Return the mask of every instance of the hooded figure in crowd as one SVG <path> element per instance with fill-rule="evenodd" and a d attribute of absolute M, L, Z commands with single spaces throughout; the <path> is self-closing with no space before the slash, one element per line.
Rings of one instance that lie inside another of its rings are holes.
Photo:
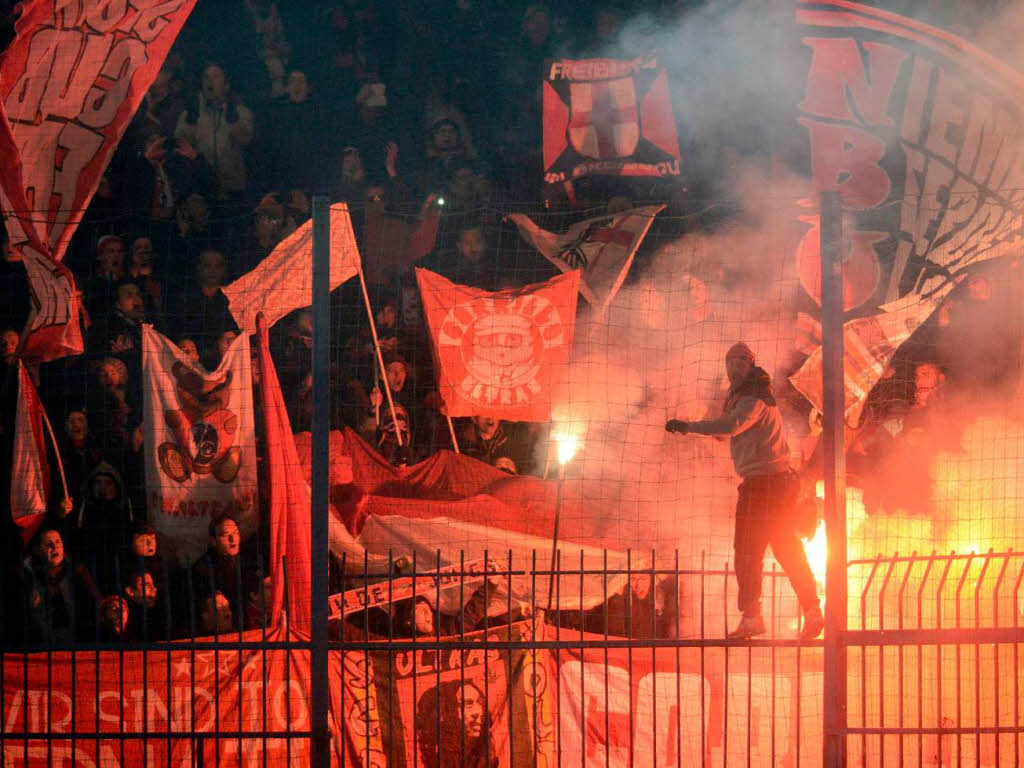
<path fill-rule="evenodd" d="M 99 586 L 105 595 L 118 591 L 118 564 L 124 566 L 124 553 L 129 547 L 134 518 L 131 502 L 125 491 L 123 479 L 117 469 L 107 462 L 100 462 L 88 476 L 83 486 L 72 533 L 71 550 L 76 560 L 93 570 Z"/>

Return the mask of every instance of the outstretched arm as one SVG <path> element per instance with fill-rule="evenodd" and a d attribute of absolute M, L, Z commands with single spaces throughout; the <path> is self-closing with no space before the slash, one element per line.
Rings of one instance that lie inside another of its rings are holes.
<path fill-rule="evenodd" d="M 690 433 L 714 436 L 732 436 L 740 433 L 751 427 L 763 413 L 766 407 L 762 400 L 752 397 L 741 397 L 731 411 L 716 419 L 686 422 L 671 421 L 666 424 L 666 430 L 684 433 Z M 678 425 L 671 429 L 670 425 Z"/>

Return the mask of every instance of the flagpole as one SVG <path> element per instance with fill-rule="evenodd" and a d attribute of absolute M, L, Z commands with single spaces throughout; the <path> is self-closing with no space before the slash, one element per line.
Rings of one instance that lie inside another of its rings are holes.
<path fill-rule="evenodd" d="M 69 496 L 65 473 L 62 462 L 58 445 L 49 419 L 45 409 L 40 402 L 40 409 L 44 423 L 53 445 L 56 460 L 63 488 L 65 500 L 69 500 Z"/>
<path fill-rule="evenodd" d="M 403 439 L 399 428 L 393 399 L 384 364 L 372 310 L 368 295 L 365 279 L 361 264 L 359 264 L 357 271 L 367 313 L 376 354 L 393 423 L 394 423 L 396 440 L 399 447 L 403 446 Z"/>
<path fill-rule="evenodd" d="M 457 440 L 453 425 L 452 419 L 445 407 L 445 415 L 455 453 L 460 454 L 461 452 Z"/>

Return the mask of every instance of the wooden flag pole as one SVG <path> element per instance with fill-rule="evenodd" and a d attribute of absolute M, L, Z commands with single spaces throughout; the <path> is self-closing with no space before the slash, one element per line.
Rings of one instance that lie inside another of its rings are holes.
<path fill-rule="evenodd" d="M 374 319 L 364 275 L 361 264 L 360 264 L 357 271 L 371 330 L 372 337 L 390 412 L 395 428 L 396 441 L 399 447 L 403 447 L 403 439 L 399 428 L 393 399 L 384 364 Z"/>
<path fill-rule="evenodd" d="M 457 440 L 451 416 L 447 413 L 447 408 L 445 408 L 445 416 L 450 434 L 455 453 L 460 454 L 461 452 Z"/>

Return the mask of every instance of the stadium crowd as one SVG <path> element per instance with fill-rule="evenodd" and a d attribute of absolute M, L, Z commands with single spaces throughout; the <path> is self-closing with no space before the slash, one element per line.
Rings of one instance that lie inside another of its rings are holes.
<path fill-rule="evenodd" d="M 385 405 L 359 286 L 345 285 L 332 296 L 332 428 L 351 427 L 395 465 L 411 464 L 452 443 L 436 388 L 411 265 L 424 265 L 456 282 L 493 290 L 536 282 L 557 274 L 550 262 L 521 245 L 498 248 L 496 239 L 516 236 L 501 221 L 501 211 L 541 198 L 541 73 L 544 60 L 553 56 L 588 57 L 615 51 L 620 30 L 635 9 L 607 2 L 560 8 L 500 0 L 329 0 L 317 3 L 279 3 L 272 0 L 200 0 L 117 150 L 65 258 L 81 291 L 86 324 L 87 354 L 46 364 L 37 371 L 39 392 L 55 427 L 70 499 L 55 485 L 45 523 L 31 542 L 23 542 L 11 521 L 7 475 L 3 480 L 0 637 L 6 642 L 59 643 L 98 640 L 157 640 L 261 626 L 265 604 L 265 530 L 244 544 L 236 521 L 227 515 L 210 521 L 208 552 L 190 568 L 179 569 L 162 558 L 146 514 L 142 416 L 141 325 L 150 322 L 204 368 L 213 371 L 238 331 L 222 287 L 253 268 L 309 216 L 312 194 L 350 203 L 397 419 Z M 571 209 L 619 210 L 639 201 L 665 201 L 676 217 L 730 190 L 729 169 L 737 144 L 731 136 L 701 152 L 712 157 L 676 180 L 584 179 L 571 190 L 556 185 L 533 208 L 551 213 Z M 27 278 L 18 251 L 4 234 L 0 250 L 1 466 L 9 467 L 18 378 L 15 355 L 29 309 Z M 534 458 L 545 425 L 505 422 L 481 416 L 454 422 L 460 450 L 511 474 L 543 471 Z M 272 349 L 294 432 L 310 429 L 312 314 L 300 309 L 272 329 Z M 934 365 L 915 374 L 918 387 L 889 397 L 908 406 L 911 422 L 946 376 Z M 648 2 L 650 12 L 672 18 L 696 3 Z M 874 429 L 853 447 L 869 460 L 885 434 Z M 986 289 L 978 286 L 964 301 L 987 302 Z M 871 414 L 873 425 L 892 421 L 892 411 Z"/>

